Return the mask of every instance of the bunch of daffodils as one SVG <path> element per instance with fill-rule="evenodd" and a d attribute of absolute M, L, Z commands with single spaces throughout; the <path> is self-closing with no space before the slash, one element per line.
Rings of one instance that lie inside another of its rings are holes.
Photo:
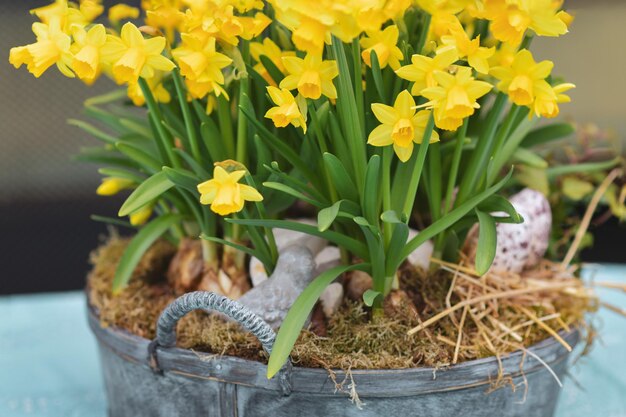
<path fill-rule="evenodd" d="M 86 149 L 80 158 L 100 164 L 104 179 L 97 192 L 105 196 L 132 190 L 119 212 L 131 220 L 101 219 L 140 228 L 116 274 L 116 290 L 123 288 L 143 250 L 162 235 L 174 240 L 202 236 L 205 268 L 217 270 L 227 262 L 243 269 L 245 253 L 257 256 L 271 272 L 278 256 L 271 229 L 290 229 L 323 237 L 341 248 L 345 265 L 323 272 L 294 305 L 286 320 L 302 324 L 325 286 L 347 270 L 362 269 L 373 277 L 373 288 L 363 296 L 375 316 L 383 314 L 382 300 L 397 284 L 397 270 L 410 253 L 429 239 L 435 240 L 435 256 L 454 261 L 469 229 L 478 222 L 481 237 L 475 267 L 485 273 L 495 254 L 495 223 L 524 221 L 501 193 L 512 177 L 512 161 L 523 167 L 540 159 L 528 144 L 539 144 L 532 127 L 538 118 L 555 118 L 573 85 L 554 81 L 552 61 L 537 61 L 529 49 L 533 36 L 564 36 L 572 20 L 558 0 L 396 0 L 381 2 L 354 0 L 142 0 L 141 10 L 120 3 L 108 10 L 108 26 L 99 16 L 106 11 L 97 0 L 61 1 L 33 10 L 35 42 L 10 49 L 9 61 L 17 68 L 24 65 L 37 78 L 53 66 L 66 76 L 91 84 L 104 75 L 124 88 L 86 102 L 86 114 L 107 126 L 106 131 L 84 121 L 71 121 L 103 142 L 103 147 Z M 270 362 L 270 376 L 280 368 L 297 336 L 297 326 L 283 326 Z M 286 210 L 298 203 L 316 211 L 318 227 L 284 220 Z M 419 217 L 421 232 L 409 240 L 409 226 Z M 143 108 L 133 113 L 128 106 Z M 546 141 L 559 135 L 547 134 Z"/>

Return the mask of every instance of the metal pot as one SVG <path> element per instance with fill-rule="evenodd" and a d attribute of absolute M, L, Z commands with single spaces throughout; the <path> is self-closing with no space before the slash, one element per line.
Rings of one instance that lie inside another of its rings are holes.
<path fill-rule="evenodd" d="M 326 370 L 286 366 L 271 381 L 266 378 L 266 366 L 261 363 L 234 357 L 210 356 L 175 347 L 175 323 L 185 314 L 194 309 L 216 310 L 241 323 L 243 327 L 258 337 L 266 351 L 271 351 L 275 335 L 268 325 L 244 307 L 224 297 L 212 293 L 198 292 L 184 295 L 170 304 L 160 316 L 157 328 L 157 337 L 153 342 L 117 328 L 100 326 L 96 311 L 89 309 L 89 323 L 98 341 L 109 407 L 109 417 L 276 416 L 413 416 L 438 417 L 451 416 L 548 417 L 553 415 L 560 389 L 557 379 L 566 373 L 568 351 L 552 337 L 528 348 L 527 352 L 517 351 L 500 358 L 504 377 L 514 384 L 490 392 L 491 384 L 499 375 L 498 360 L 494 357 L 462 363 L 445 369 L 423 368 L 388 370 L 353 370 L 350 375 L 336 370 L 335 381 L 347 380 L 344 391 L 338 389 Z M 561 334 L 572 347 L 578 340 L 578 331 Z M 360 403 L 350 402 L 350 388 L 359 395 Z"/>

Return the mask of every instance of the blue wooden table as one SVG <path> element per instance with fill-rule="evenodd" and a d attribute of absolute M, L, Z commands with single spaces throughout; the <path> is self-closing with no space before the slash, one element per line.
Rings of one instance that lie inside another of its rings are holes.
<path fill-rule="evenodd" d="M 0 297 L 0 417 L 106 417 L 106 406 L 95 342 L 87 327 L 83 294 L 78 292 Z M 558 417 L 626 417 L 626 319 L 603 309 L 595 320 L 601 336 L 589 355 L 580 359 L 565 382 L 557 413 Z M 589 266 L 586 272 L 587 279 L 594 273 L 596 280 L 626 282 L 626 265 Z M 598 290 L 605 301 L 623 308 L 626 304 L 626 294 L 616 291 Z"/>

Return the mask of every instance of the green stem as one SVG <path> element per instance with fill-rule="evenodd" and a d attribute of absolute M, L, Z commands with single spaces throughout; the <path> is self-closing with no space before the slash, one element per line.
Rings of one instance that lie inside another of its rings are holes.
<path fill-rule="evenodd" d="M 427 163 L 428 171 L 428 180 L 431 197 L 429 197 L 431 214 L 433 223 L 441 217 L 442 208 L 441 205 L 442 201 L 441 176 L 442 172 L 441 167 L 441 160 L 440 143 L 436 142 L 431 145 Z"/>
<path fill-rule="evenodd" d="M 383 151 L 382 168 L 382 194 L 383 212 L 391 210 L 391 186 L 390 181 L 391 167 L 391 163 L 393 150 L 391 146 L 386 146 Z M 389 245 L 393 231 L 393 225 L 388 222 L 383 222 L 384 242 L 386 250 Z"/>
<path fill-rule="evenodd" d="M 428 35 L 429 27 L 430 29 L 431 18 L 430 14 L 425 12 L 423 16 L 423 20 L 419 35 L 417 39 L 417 42 L 415 46 L 415 52 L 418 54 L 422 54 Z"/>
<path fill-rule="evenodd" d="M 320 150 L 322 155 L 325 153 L 329 152 L 328 147 L 325 136 L 322 131 L 319 120 L 318 116 L 317 111 L 313 105 L 310 108 L 310 112 L 312 124 L 313 131 L 317 139 Z M 330 198 L 329 200 L 334 203 L 338 200 L 338 194 L 333 182 L 333 180 L 330 176 L 328 172 L 325 168 L 323 158 L 320 158 L 320 169 L 323 174 L 325 178 Z"/>
<path fill-rule="evenodd" d="M 219 124 L 225 147 L 229 158 L 233 159 L 236 155 L 235 146 L 235 141 L 231 119 L 230 104 L 228 100 L 222 95 L 216 98 L 218 104 L 217 109 Z"/>
<path fill-rule="evenodd" d="M 173 140 L 171 136 L 164 127 L 162 122 L 163 118 L 148 84 L 146 80 L 140 77 L 138 82 L 143 94 L 149 111 L 149 115 L 157 131 L 157 135 L 160 142 L 160 148 L 165 155 L 168 162 L 172 164 L 173 167 L 177 168 L 181 167 L 179 157 L 174 153 L 172 149 L 174 146 Z"/>
<path fill-rule="evenodd" d="M 457 179 L 463 147 L 466 137 L 469 120 L 467 117 L 464 121 L 462 126 L 457 133 L 455 146 L 451 164 L 445 198 L 444 212 L 444 216 L 452 209 L 452 197 Z"/>
<path fill-rule="evenodd" d="M 365 123 L 364 100 L 362 81 L 361 59 L 360 50 L 360 46 L 358 38 L 355 38 L 352 43 L 351 49 L 352 53 L 354 77 L 353 82 L 354 83 L 355 99 L 358 113 L 362 131 L 365 132 Z"/>
<path fill-rule="evenodd" d="M 498 125 L 498 120 L 501 113 L 507 100 L 507 96 L 503 93 L 499 92 L 486 120 L 486 127 L 478 141 L 460 186 L 455 206 L 462 204 L 475 190 L 484 171 L 484 169 L 488 162 L 493 143 L 494 136 Z"/>
<path fill-rule="evenodd" d="M 183 81 L 180 75 L 178 68 L 175 68 L 172 73 L 172 76 L 179 100 L 179 104 L 181 109 L 191 149 L 191 153 L 196 161 L 201 161 L 202 159 L 200 152 L 198 136 L 194 124 L 191 112 L 186 98 L 187 96 L 183 85 Z"/>
<path fill-rule="evenodd" d="M 247 166 L 247 120 L 240 107 L 237 122 L 237 139 L 236 160 L 246 166 Z M 241 73 L 241 77 L 239 81 L 239 103 L 242 103 L 243 98 L 248 94 L 249 86 L 249 78 L 247 74 Z M 242 39 L 241 46 L 241 52 L 244 62 L 249 62 L 249 42 Z"/>
<path fill-rule="evenodd" d="M 202 253 L 205 266 L 210 270 L 217 271 L 219 268 L 219 263 L 217 245 L 216 243 L 205 239 L 200 239 L 202 249 Z"/>
<path fill-rule="evenodd" d="M 506 118 L 498 130 L 491 153 L 494 159 L 497 160 L 505 141 L 513 130 L 520 111 L 522 111 L 522 107 L 513 104 Z M 500 168 L 495 167 L 487 171 L 487 186 L 489 186 L 494 180 Z"/>
<path fill-rule="evenodd" d="M 405 198 L 402 214 L 404 219 L 408 224 L 413 207 L 426 155 L 434 127 L 434 117 L 432 111 L 426 127 L 422 141 L 419 147 L 418 154 L 414 162 L 413 168 L 410 177 L 410 181 Z"/>
<path fill-rule="evenodd" d="M 359 190 L 359 194 L 362 195 L 364 191 L 364 178 L 366 170 L 367 160 L 367 154 L 366 141 L 364 137 L 364 132 L 361 126 L 359 112 L 356 103 L 354 88 L 352 83 L 346 56 L 343 44 L 338 38 L 333 36 L 332 40 L 331 49 L 336 60 L 339 69 L 338 82 L 338 90 L 337 108 L 339 112 L 339 118 L 343 126 L 343 132 L 351 152 L 357 186 Z M 362 87 L 358 89 L 362 94 Z"/>

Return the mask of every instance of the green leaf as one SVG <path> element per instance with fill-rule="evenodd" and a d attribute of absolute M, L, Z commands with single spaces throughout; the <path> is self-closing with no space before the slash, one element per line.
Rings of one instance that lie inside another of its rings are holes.
<path fill-rule="evenodd" d="M 301 193 L 309 195 L 314 199 L 327 205 L 330 203 L 323 194 L 303 181 L 299 179 L 302 176 L 294 169 L 288 173 L 282 171 L 276 161 L 272 162 L 263 166 L 271 173 L 270 179 L 275 179 L 276 177 L 281 180 L 284 184 L 288 185 Z"/>
<path fill-rule="evenodd" d="M 525 148 L 517 148 L 513 154 L 512 157 L 515 162 L 519 162 L 534 168 L 544 169 L 548 167 L 549 163 L 541 157 L 535 153 Z"/>
<path fill-rule="evenodd" d="M 94 221 L 110 224 L 116 226 L 125 227 L 135 229 L 138 227 L 131 225 L 131 223 L 130 222 L 114 218 L 104 216 L 96 215 L 91 215 L 90 218 Z"/>
<path fill-rule="evenodd" d="M 520 223 L 524 221 L 523 217 L 518 213 L 513 205 L 504 197 L 500 195 L 493 195 L 488 198 L 482 203 L 477 206 L 479 210 L 489 213 L 496 212 L 504 212 L 509 215 L 509 216 L 514 223 Z"/>
<path fill-rule="evenodd" d="M 333 36 L 331 43 L 331 49 L 336 60 L 339 71 L 337 82 L 338 98 L 336 104 L 339 114 L 339 120 L 343 125 L 343 131 L 348 143 L 354 167 L 357 186 L 362 187 L 367 155 L 364 137 L 361 124 L 353 85 L 343 43 L 337 37 Z M 363 193 L 363 187 L 359 190 Z"/>
<path fill-rule="evenodd" d="M 323 157 L 326 168 L 329 173 L 329 177 L 332 178 L 334 185 L 340 197 L 356 202 L 359 202 L 357 188 L 348 172 L 340 160 L 334 155 L 330 153 L 324 153 Z"/>
<path fill-rule="evenodd" d="M 372 77 L 373 77 L 375 87 L 378 93 L 380 99 L 384 104 L 386 101 L 386 97 L 382 75 L 378 58 L 376 53 L 373 49 L 370 55 Z"/>
<path fill-rule="evenodd" d="M 500 190 L 511 178 L 513 170 L 510 170 L 508 174 L 497 183 L 492 186 L 468 199 L 446 215 L 423 230 L 415 237 L 408 242 L 403 251 L 402 255 L 402 259 L 406 259 L 415 249 L 425 242 L 453 225 L 486 199 Z"/>
<path fill-rule="evenodd" d="M 184 160 L 198 177 L 203 178 L 208 178 L 212 175 L 197 161 L 190 155 L 182 149 L 177 148 L 173 151 L 181 156 Z"/>
<path fill-rule="evenodd" d="M 146 138 L 152 139 L 153 137 L 152 133 L 150 128 L 129 118 L 119 118 L 119 123 L 124 127 L 130 132 L 140 135 Z"/>
<path fill-rule="evenodd" d="M 399 218 L 396 212 L 392 210 L 384 212 L 381 216 L 381 220 L 386 223 L 393 225 L 393 230 L 386 253 L 386 268 L 385 272 L 386 276 L 392 276 L 403 261 L 402 252 L 407 243 L 409 232 L 409 228 L 407 224 Z"/>
<path fill-rule="evenodd" d="M 111 103 L 127 97 L 127 93 L 126 89 L 120 88 L 107 93 L 91 97 L 85 100 L 84 103 L 85 106 L 91 106 Z"/>
<path fill-rule="evenodd" d="M 370 289 L 368 289 L 363 295 L 363 300 L 366 306 L 370 307 L 375 303 L 373 302 L 379 301 L 383 296 L 383 294 L 377 291 Z"/>
<path fill-rule="evenodd" d="M 370 159 L 367 165 L 366 173 L 362 187 L 364 191 L 361 200 L 361 204 L 364 215 L 370 224 L 376 224 L 378 221 L 377 213 L 379 212 L 380 192 L 380 182 L 381 176 L 380 172 L 381 158 L 377 155 L 373 155 Z"/>
<path fill-rule="evenodd" d="M 115 168 L 108 167 L 104 168 L 99 168 L 98 173 L 106 177 L 122 178 L 139 183 L 143 182 L 146 178 L 135 172 L 126 169 L 120 168 Z"/>
<path fill-rule="evenodd" d="M 68 119 L 67 123 L 70 125 L 75 126 L 83 130 L 88 133 L 92 136 L 108 144 L 115 144 L 119 140 L 115 137 L 105 132 L 86 122 L 80 120 L 74 119 Z"/>
<path fill-rule="evenodd" d="M 552 167 L 547 169 L 548 178 L 551 180 L 559 176 L 563 175 L 579 173 L 588 173 L 602 171 L 610 169 L 623 162 L 621 157 L 615 157 L 617 158 L 607 161 L 564 165 Z"/>
<path fill-rule="evenodd" d="M 315 199 L 309 197 L 302 193 L 287 185 L 282 183 L 268 181 L 263 183 L 264 188 L 265 187 L 283 192 L 319 208 L 323 208 L 325 206 L 320 202 Z"/>
<path fill-rule="evenodd" d="M 318 230 L 323 232 L 329 228 L 332 224 L 336 218 L 340 210 L 341 204 L 344 200 L 340 200 L 336 202 L 331 206 L 324 208 L 318 212 Z"/>
<path fill-rule="evenodd" d="M 566 137 L 574 133 L 575 131 L 574 125 L 570 123 L 556 123 L 540 127 L 528 133 L 520 144 L 527 149 L 538 145 L 542 145 L 552 141 Z"/>
<path fill-rule="evenodd" d="M 124 252 L 116 269 L 113 284 L 113 293 L 117 294 L 126 286 L 133 273 L 135 268 L 145 253 L 159 237 L 160 237 L 171 227 L 182 220 L 182 216 L 174 214 L 166 214 L 156 218 L 146 225 L 142 227 L 135 237 L 131 241 Z"/>
<path fill-rule="evenodd" d="M 136 146 L 124 143 L 119 142 L 115 145 L 117 149 L 124 154 L 151 173 L 158 172 L 161 168 L 161 164 L 155 159 L 143 150 Z"/>
<path fill-rule="evenodd" d="M 202 123 L 200 128 L 202 139 L 207 150 L 213 161 L 218 162 L 227 159 L 228 152 L 221 138 L 219 130 L 214 122 L 210 119 L 207 121 Z"/>
<path fill-rule="evenodd" d="M 376 226 L 371 225 L 366 218 L 358 216 L 353 219 L 360 227 L 364 235 L 367 244 L 368 252 L 368 258 L 363 258 L 370 262 L 373 281 L 373 288 L 377 291 L 382 292 L 386 292 L 385 283 L 385 255 L 383 239 L 379 230 Z"/>
<path fill-rule="evenodd" d="M 98 120 L 104 124 L 108 127 L 113 129 L 120 133 L 130 133 L 126 127 L 120 123 L 119 116 L 111 113 L 105 110 L 99 108 L 92 105 L 86 105 L 84 108 L 86 115 L 91 118 Z"/>
<path fill-rule="evenodd" d="M 163 171 L 167 177 L 175 186 L 180 187 L 189 191 L 194 195 L 198 194 L 197 186 L 202 181 L 191 172 L 180 168 L 177 169 L 168 167 L 163 167 Z"/>
<path fill-rule="evenodd" d="M 496 222 L 489 214 L 479 210 L 475 210 L 479 220 L 479 236 L 475 259 L 475 265 L 477 273 L 482 276 L 488 271 L 495 257 L 497 244 L 496 235 Z"/>
<path fill-rule="evenodd" d="M 166 172 L 162 171 L 151 176 L 137 187 L 124 203 L 120 209 L 118 215 L 121 216 L 126 216 L 157 198 L 175 185 L 169 179 Z"/>
<path fill-rule="evenodd" d="M 259 58 L 263 66 L 267 71 L 271 78 L 278 84 L 284 77 L 283 73 L 278 68 L 272 61 L 271 59 L 264 55 L 261 55 Z"/>
<path fill-rule="evenodd" d="M 143 182 L 146 178 L 136 172 L 121 168 L 104 167 L 104 168 L 97 169 L 99 173 L 104 176 L 111 177 L 122 178 L 130 180 L 139 183 Z"/>
<path fill-rule="evenodd" d="M 317 236 L 330 241 L 343 248 L 355 255 L 363 259 L 368 259 L 368 254 L 367 249 L 363 243 L 357 240 L 340 233 L 329 230 L 320 232 L 316 226 L 285 220 L 259 219 L 226 219 L 227 222 L 237 224 L 252 226 L 258 226 L 283 229 L 296 231 L 311 235 Z"/>
<path fill-rule="evenodd" d="M 267 267 L 266 265 L 272 265 L 272 260 L 262 251 L 255 250 L 246 246 L 224 239 L 203 234 L 200 237 L 205 240 L 218 243 L 232 247 L 240 251 L 258 259 Z"/>
<path fill-rule="evenodd" d="M 79 161 L 99 164 L 102 165 L 111 165 L 119 167 L 132 168 L 138 168 L 138 165 L 132 160 L 116 151 L 110 151 L 99 147 L 95 148 L 91 147 L 82 147 L 79 154 L 73 157 L 74 160 Z"/>
<path fill-rule="evenodd" d="M 290 164 L 298 169 L 308 180 L 317 185 L 321 185 L 320 176 L 314 173 L 304 160 L 284 141 L 274 135 L 257 120 L 251 107 L 252 104 L 247 96 L 245 96 L 240 107 L 243 113 L 253 125 L 260 138 L 272 148 L 286 159 Z"/>
<path fill-rule="evenodd" d="M 287 360 L 292 349 L 312 309 L 326 287 L 332 283 L 337 277 L 346 272 L 354 270 L 363 270 L 367 264 L 355 264 L 357 265 L 339 266 L 326 271 L 317 277 L 298 297 L 291 307 L 284 320 L 277 335 L 269 360 L 267 370 L 267 377 L 271 378 L 278 373 Z"/>

